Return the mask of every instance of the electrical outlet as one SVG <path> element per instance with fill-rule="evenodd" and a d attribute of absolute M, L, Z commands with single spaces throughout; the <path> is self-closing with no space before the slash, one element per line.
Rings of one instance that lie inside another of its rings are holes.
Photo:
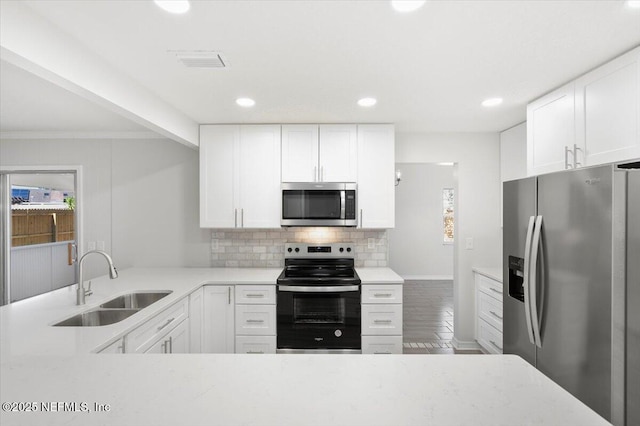
<path fill-rule="evenodd" d="M 375 249 L 375 238 L 368 238 L 368 248 L 371 249 Z"/>
<path fill-rule="evenodd" d="M 467 237 L 465 241 L 465 248 L 468 250 L 472 250 L 474 246 L 474 242 L 472 237 Z"/>
<path fill-rule="evenodd" d="M 105 251 L 105 242 L 103 241 L 97 241 L 97 250 L 104 251 Z"/>
<path fill-rule="evenodd" d="M 87 247 L 88 251 L 91 251 L 96 250 L 96 242 L 94 241 L 90 241 L 87 243 Z"/>

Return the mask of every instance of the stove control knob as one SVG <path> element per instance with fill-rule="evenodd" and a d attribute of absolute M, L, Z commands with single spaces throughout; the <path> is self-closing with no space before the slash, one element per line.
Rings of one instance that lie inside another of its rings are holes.
<path fill-rule="evenodd" d="M 339 251 L 342 252 L 344 251 L 344 248 L 340 247 Z"/>
<path fill-rule="evenodd" d="M 351 248 L 349 246 L 347 249 L 347 252 L 351 252 Z"/>
<path fill-rule="evenodd" d="M 296 254 L 297 253 L 301 250 L 297 247 L 295 249 Z"/>
<path fill-rule="evenodd" d="M 342 335 L 342 331 L 338 329 L 336 331 L 335 329 L 334 335 L 337 337 L 341 337 Z"/>
<path fill-rule="evenodd" d="M 290 253 L 292 252 L 292 248 L 290 247 L 286 250 Z"/>

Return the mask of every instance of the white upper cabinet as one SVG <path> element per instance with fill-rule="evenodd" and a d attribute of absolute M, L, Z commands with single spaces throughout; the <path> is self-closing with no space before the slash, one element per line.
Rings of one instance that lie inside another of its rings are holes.
<path fill-rule="evenodd" d="M 358 186 L 359 228 L 393 228 L 395 224 L 395 141 L 393 125 L 358 125 L 357 130 L 358 150 L 358 177 L 357 182 Z"/>
<path fill-rule="evenodd" d="M 640 154 L 640 48 L 637 48 L 576 80 L 576 126 L 577 138 L 585 147 L 585 165 L 594 165 L 639 158 Z"/>
<path fill-rule="evenodd" d="M 528 175 L 536 175 L 565 169 L 573 167 L 573 158 L 574 144 L 576 144 L 574 111 L 575 109 L 574 84 L 570 83 L 554 91 L 531 103 L 527 107 L 527 167 Z"/>
<path fill-rule="evenodd" d="M 529 104 L 527 108 L 527 170 L 529 176 L 567 169 L 636 159 L 640 157 L 640 47 L 631 51 L 601 66 L 553 92 Z"/>
<path fill-rule="evenodd" d="M 319 163 L 320 171 L 319 173 L 320 181 L 327 182 L 356 182 L 357 178 L 357 129 L 355 125 L 320 125 L 319 130 Z"/>
<path fill-rule="evenodd" d="M 314 182 L 317 180 L 318 166 L 318 125 L 282 125 L 282 182 Z"/>
<path fill-rule="evenodd" d="M 280 125 L 202 125 L 200 137 L 200 226 L 214 228 L 280 228 Z"/>
<path fill-rule="evenodd" d="M 357 134 L 356 125 L 312 125 L 282 125 L 282 182 L 355 182 L 357 177 Z"/>

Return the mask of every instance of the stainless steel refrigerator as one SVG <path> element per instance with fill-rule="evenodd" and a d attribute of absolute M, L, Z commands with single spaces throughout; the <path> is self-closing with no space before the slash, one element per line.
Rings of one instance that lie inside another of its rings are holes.
<path fill-rule="evenodd" d="M 503 216 L 504 312 L 503 352 L 519 355 L 605 418 L 617 425 L 640 424 L 638 408 L 640 399 L 640 277 L 639 273 L 640 255 L 638 236 L 640 221 L 640 171 L 633 169 L 638 163 L 622 166 L 609 165 L 548 174 L 504 183 Z"/>

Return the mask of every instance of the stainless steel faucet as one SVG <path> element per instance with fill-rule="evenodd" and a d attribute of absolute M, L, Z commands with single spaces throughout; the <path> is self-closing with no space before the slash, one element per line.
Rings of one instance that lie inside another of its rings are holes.
<path fill-rule="evenodd" d="M 105 257 L 108 263 L 109 267 L 109 274 L 111 279 L 114 279 L 118 277 L 118 273 L 116 269 L 110 256 L 106 252 L 97 250 L 93 250 L 84 254 L 81 258 L 79 262 L 79 276 L 77 292 L 77 305 L 81 305 L 85 304 L 85 298 L 92 294 L 91 285 L 91 280 L 86 291 L 83 284 L 83 263 L 86 257 L 92 254 L 99 254 Z"/>

